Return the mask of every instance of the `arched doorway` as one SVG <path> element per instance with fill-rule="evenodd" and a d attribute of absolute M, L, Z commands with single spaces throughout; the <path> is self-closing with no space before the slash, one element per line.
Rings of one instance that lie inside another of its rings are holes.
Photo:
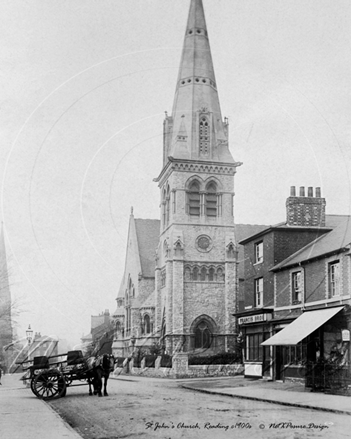
<path fill-rule="evenodd" d="M 190 333 L 191 331 L 191 348 L 194 350 L 205 350 L 214 348 L 215 343 L 215 339 L 216 323 L 212 318 L 207 315 L 201 315 L 194 320 L 191 326 Z"/>

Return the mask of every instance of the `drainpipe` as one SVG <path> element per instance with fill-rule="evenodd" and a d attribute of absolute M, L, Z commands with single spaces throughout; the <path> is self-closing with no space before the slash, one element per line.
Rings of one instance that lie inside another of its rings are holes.
<path fill-rule="evenodd" d="M 302 279 L 303 284 L 302 288 L 301 297 L 301 306 L 303 312 L 305 309 L 305 297 L 306 293 L 305 282 L 305 268 L 303 267 L 301 262 L 300 261 L 299 265 L 301 269 Z"/>

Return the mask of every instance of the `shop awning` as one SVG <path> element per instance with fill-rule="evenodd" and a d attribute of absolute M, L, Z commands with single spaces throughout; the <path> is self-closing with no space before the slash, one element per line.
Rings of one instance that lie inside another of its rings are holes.
<path fill-rule="evenodd" d="M 280 345 L 296 345 L 306 337 L 325 323 L 343 309 L 343 305 L 339 307 L 329 308 L 305 312 L 301 315 L 285 328 L 273 336 L 262 343 L 263 346 Z"/>

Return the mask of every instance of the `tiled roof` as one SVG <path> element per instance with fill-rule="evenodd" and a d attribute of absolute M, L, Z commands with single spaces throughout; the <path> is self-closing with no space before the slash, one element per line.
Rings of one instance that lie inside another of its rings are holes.
<path fill-rule="evenodd" d="M 268 226 L 264 225 L 237 224 L 235 226 L 235 234 L 237 243 L 244 239 L 256 234 L 268 228 Z M 239 278 L 244 278 L 244 246 L 239 245 L 239 250 L 238 255 L 239 263 L 238 272 Z"/>
<path fill-rule="evenodd" d="M 332 216 L 337 217 L 336 221 L 337 225 L 333 230 L 318 238 L 274 267 L 272 270 L 280 269 L 280 268 L 292 266 L 305 261 L 320 257 L 339 250 L 342 249 L 351 244 L 351 216 Z"/>
<path fill-rule="evenodd" d="M 135 225 L 139 249 L 139 252 L 141 264 L 142 274 L 145 277 L 155 277 L 155 252 L 158 245 L 159 238 L 160 232 L 160 221 L 151 219 L 135 219 Z"/>

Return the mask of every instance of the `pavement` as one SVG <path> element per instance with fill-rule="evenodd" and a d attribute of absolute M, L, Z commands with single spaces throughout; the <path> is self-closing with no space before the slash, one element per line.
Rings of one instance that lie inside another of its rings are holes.
<path fill-rule="evenodd" d="M 19 380 L 23 373 L 2 376 L 0 388 L 0 439 L 47 439 L 51 438 L 60 439 L 74 439 L 81 438 L 46 402 L 37 398 L 30 389 L 25 386 L 22 381 Z"/>
<path fill-rule="evenodd" d="M 245 379 L 242 375 L 233 377 L 186 379 L 175 380 L 181 387 L 200 392 L 266 402 L 290 406 L 351 415 L 351 396 L 334 395 L 317 392 L 311 392 L 299 383 L 287 382 L 274 382 L 261 379 L 257 380 Z M 82 438 L 44 401 L 39 399 L 19 380 L 22 374 L 4 375 L 1 380 L 0 391 L 0 439 L 47 439 L 51 438 L 62 439 L 71 439 Z M 149 381 L 153 379 L 144 378 Z M 139 375 L 137 379 L 142 379 Z M 154 379 L 158 381 L 163 379 Z"/>
<path fill-rule="evenodd" d="M 334 395 L 321 392 L 313 392 L 300 383 L 292 382 L 285 382 L 269 381 L 265 379 L 249 379 L 242 376 L 233 376 L 235 377 L 210 378 L 185 381 L 180 385 L 184 388 L 211 394 L 224 395 L 237 398 L 247 399 L 309 409 L 345 414 L 351 414 L 351 396 L 339 395 Z"/>

